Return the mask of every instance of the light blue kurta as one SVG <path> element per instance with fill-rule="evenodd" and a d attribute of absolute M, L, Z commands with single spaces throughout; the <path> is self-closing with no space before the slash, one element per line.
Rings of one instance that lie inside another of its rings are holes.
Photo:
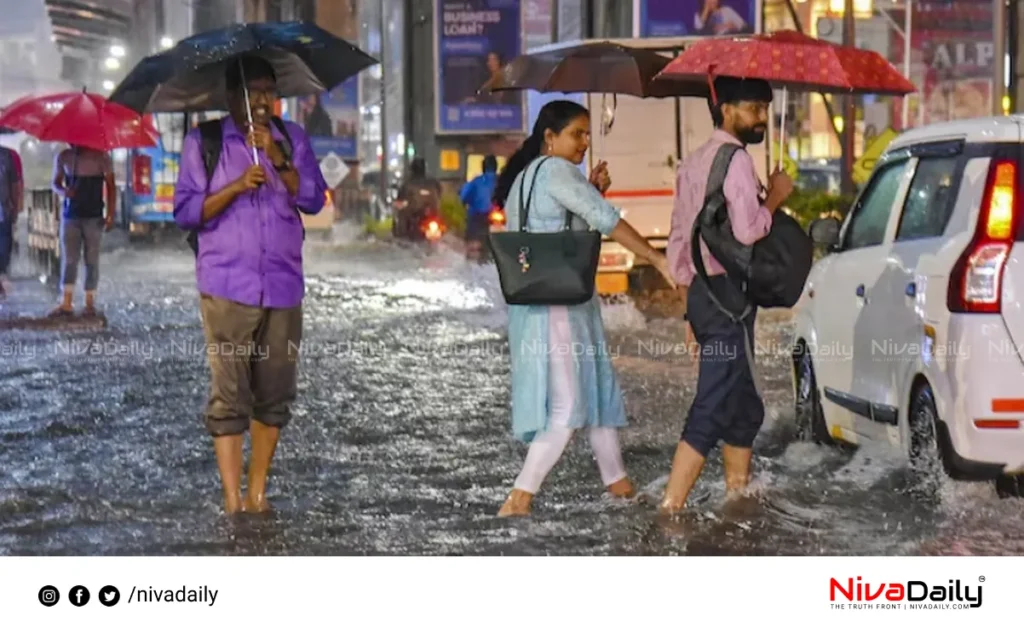
<path fill-rule="evenodd" d="M 524 199 L 529 199 L 533 175 L 537 172 L 536 187 L 528 212 L 527 230 L 533 232 L 552 232 L 564 229 L 566 208 L 575 214 L 573 229 L 586 230 L 589 226 L 605 235 L 609 234 L 620 219 L 620 211 L 609 204 L 573 163 L 553 156 L 537 169 L 541 159 L 534 160 L 515 180 L 505 204 L 508 230 L 519 230 L 519 195 L 521 182 L 525 179 Z M 588 426 L 626 427 L 626 416 L 620 387 L 611 360 L 612 353 L 606 341 L 597 294 L 585 304 L 567 307 L 573 350 L 575 395 L 569 421 L 570 429 Z M 527 442 L 548 427 L 549 306 L 509 305 L 508 310 L 508 328 L 512 381 L 512 431 L 516 438 Z"/>

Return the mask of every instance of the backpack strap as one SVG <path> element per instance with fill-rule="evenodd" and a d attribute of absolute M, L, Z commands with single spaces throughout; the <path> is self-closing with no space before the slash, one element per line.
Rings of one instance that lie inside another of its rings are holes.
<path fill-rule="evenodd" d="M 223 118 L 218 120 L 206 121 L 199 124 L 203 159 L 207 178 L 207 191 L 209 191 L 209 184 L 219 161 L 223 143 Z"/>
<path fill-rule="evenodd" d="M 282 141 L 275 141 L 281 150 L 286 160 L 291 161 L 293 154 L 293 147 L 290 135 L 283 120 L 277 116 L 273 116 L 271 120 L 274 125 L 282 135 Z"/>
<path fill-rule="evenodd" d="M 706 285 L 709 295 L 720 311 L 727 315 L 734 322 L 742 322 L 753 310 L 749 301 L 743 311 L 738 315 L 726 308 L 712 289 L 703 259 L 703 255 L 700 246 L 700 232 L 703 224 L 710 221 L 722 211 L 726 209 L 726 202 L 723 189 L 726 176 L 733 157 L 742 147 L 732 143 L 723 143 L 718 150 L 713 161 L 707 184 L 704 203 L 693 224 L 691 238 L 691 257 L 699 277 Z"/>
<path fill-rule="evenodd" d="M 273 125 L 278 129 L 282 136 L 282 141 L 275 141 L 287 161 L 291 161 L 293 157 L 293 146 L 291 138 L 284 121 L 279 116 L 273 116 L 271 119 Z M 302 216 L 298 208 L 293 208 L 300 221 L 302 221 Z M 305 227 L 303 223 L 303 240 L 305 240 L 306 234 Z"/>
<path fill-rule="evenodd" d="M 223 143 L 223 119 L 202 122 L 198 125 L 201 143 L 201 150 L 207 182 L 206 190 L 208 194 L 212 178 L 220 159 Z M 198 256 L 198 229 L 193 229 L 186 234 L 186 241 L 194 255 Z"/>

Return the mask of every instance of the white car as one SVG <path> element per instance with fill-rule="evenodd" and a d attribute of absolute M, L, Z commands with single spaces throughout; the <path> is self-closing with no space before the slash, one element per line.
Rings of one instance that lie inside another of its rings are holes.
<path fill-rule="evenodd" d="M 835 220 L 817 220 L 810 233 L 829 252 L 814 265 L 797 308 L 793 352 L 797 421 L 805 435 L 821 443 L 836 441 L 857 444 L 885 441 L 903 449 L 913 465 L 938 455 L 947 474 L 954 479 L 995 480 L 1001 496 L 1020 496 L 1024 491 L 1024 227 L 1024 117 L 1012 116 L 929 125 L 906 132 L 889 146 L 841 227 Z"/>

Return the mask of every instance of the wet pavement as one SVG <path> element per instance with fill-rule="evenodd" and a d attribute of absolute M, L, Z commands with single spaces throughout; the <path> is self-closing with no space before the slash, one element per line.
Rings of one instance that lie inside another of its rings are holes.
<path fill-rule="evenodd" d="M 311 238 L 307 256 L 308 287 L 299 400 L 275 458 L 269 494 L 275 512 L 265 516 L 223 517 L 213 451 L 200 419 L 208 380 L 191 253 L 179 247 L 124 247 L 103 255 L 100 301 L 109 323 L 105 329 L 69 331 L 0 331 L 0 555 L 270 554 L 277 555 L 408 554 L 554 555 L 811 554 L 1024 554 L 1024 501 L 998 499 L 991 485 L 944 482 L 936 495 L 915 483 L 899 456 L 882 449 L 836 450 L 793 441 L 793 406 L 786 352 L 788 313 L 764 313 L 759 321 L 759 372 L 769 415 L 757 447 L 755 498 L 726 505 L 719 456 L 714 453 L 686 513 L 674 519 L 660 518 L 652 504 L 608 499 L 584 437 L 578 436 L 535 500 L 532 518 L 507 520 L 494 517 L 522 463 L 526 448 L 509 436 L 509 386 L 504 307 L 493 269 L 468 265 L 454 252 L 425 256 L 389 244 L 355 243 L 319 244 Z M 621 437 L 628 471 L 648 499 L 658 500 L 696 381 L 695 365 L 674 346 L 683 338 L 671 301 L 637 297 L 608 303 L 603 311 L 632 423 Z M 23 273 L 3 313 L 43 314 L 56 297 Z"/>

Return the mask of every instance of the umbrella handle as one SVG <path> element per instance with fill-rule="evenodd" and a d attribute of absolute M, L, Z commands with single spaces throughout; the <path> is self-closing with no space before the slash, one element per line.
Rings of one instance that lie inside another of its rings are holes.
<path fill-rule="evenodd" d="M 783 165 L 784 147 L 786 128 L 786 117 L 788 109 L 788 88 L 783 86 L 782 95 L 782 107 L 783 111 L 781 115 L 780 132 L 779 153 L 777 169 L 781 170 Z"/>
<path fill-rule="evenodd" d="M 247 88 L 247 81 L 245 76 L 244 69 L 241 59 L 238 60 L 242 85 L 247 116 L 250 132 L 253 127 L 253 120 L 249 92 Z M 253 144 L 252 152 L 254 165 L 259 165 L 259 160 L 257 148 Z"/>

